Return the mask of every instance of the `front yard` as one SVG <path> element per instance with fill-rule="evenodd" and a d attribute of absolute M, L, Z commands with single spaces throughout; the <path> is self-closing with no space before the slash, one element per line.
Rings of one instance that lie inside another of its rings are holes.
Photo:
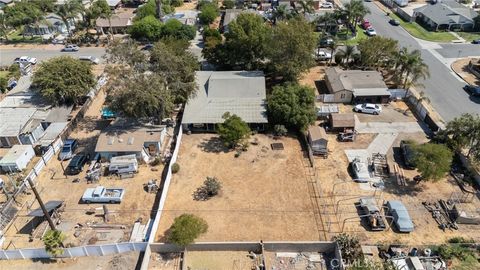
<path fill-rule="evenodd" d="M 417 38 L 429 41 L 436 42 L 450 42 L 456 39 L 453 35 L 447 32 L 436 32 L 428 31 L 422 27 L 422 26 L 415 22 L 406 22 L 399 17 L 393 13 L 390 13 L 390 17 L 399 21 L 402 27 L 413 36 Z"/>

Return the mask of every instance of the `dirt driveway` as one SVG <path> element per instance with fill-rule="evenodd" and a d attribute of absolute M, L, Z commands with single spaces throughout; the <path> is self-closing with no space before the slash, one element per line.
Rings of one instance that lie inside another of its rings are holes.
<path fill-rule="evenodd" d="M 243 152 L 239 158 L 234 158 L 234 152 L 226 150 L 216 135 L 208 134 L 183 135 L 178 161 L 181 170 L 172 179 L 157 235 L 156 241 L 165 241 L 165 232 L 171 225 L 174 218 L 183 213 L 192 213 L 205 219 L 209 226 L 208 232 L 197 241 L 244 241 L 273 240 L 278 241 L 293 240 L 319 240 L 319 234 L 312 208 L 305 172 L 305 166 L 299 141 L 295 138 L 288 137 L 277 140 L 263 134 L 256 134 L 251 140 L 258 140 L 258 145 L 251 145 L 247 152 Z M 217 177 L 222 183 L 222 192 L 208 201 L 195 201 L 192 196 L 193 192 L 200 187 L 207 176 Z M 285 150 L 271 150 L 270 143 L 283 143 Z"/>

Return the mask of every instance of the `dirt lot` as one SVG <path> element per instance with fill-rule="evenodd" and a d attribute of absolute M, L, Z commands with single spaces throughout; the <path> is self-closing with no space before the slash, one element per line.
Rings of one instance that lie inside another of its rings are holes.
<path fill-rule="evenodd" d="M 198 241 L 225 241 L 292 240 L 318 240 L 319 237 L 310 199 L 301 149 L 300 144 L 296 138 L 284 138 L 277 140 L 262 134 L 254 135 L 251 141 L 258 140 L 258 145 L 251 145 L 247 152 L 243 152 L 240 157 L 235 158 L 232 151 L 227 152 L 216 135 L 208 134 L 183 135 L 178 162 L 181 170 L 173 177 L 157 235 L 157 242 L 165 241 L 164 233 L 171 225 L 175 217 L 183 213 L 193 213 L 205 219 L 209 226 L 208 232 L 200 237 Z M 217 177 L 223 184 L 221 194 L 207 201 L 195 201 L 192 196 L 193 192 L 202 185 L 207 176 Z M 269 145 L 275 142 L 281 142 L 286 149 L 273 151 Z"/>
<path fill-rule="evenodd" d="M 92 270 L 128 270 L 135 269 L 139 254 L 138 252 L 129 252 L 118 255 L 83 257 L 79 257 L 74 259 L 52 260 L 37 260 L 33 261 L 29 260 L 15 260 L 11 261 L 0 260 L 0 270 L 9 270 L 13 269 L 18 270 L 29 270 L 33 269 L 40 270 L 83 270 L 87 269 Z"/>
<path fill-rule="evenodd" d="M 67 236 L 65 243 L 71 243 L 75 245 L 114 242 L 122 240 L 128 240 L 131 226 L 138 219 L 142 219 L 144 225 L 148 221 L 151 210 L 156 194 L 144 192 L 143 185 L 151 179 L 160 180 L 163 168 L 162 164 L 156 167 L 157 171 L 153 171 L 149 165 L 140 165 L 138 174 L 131 178 L 121 180 L 113 176 L 102 177 L 98 183 L 87 184 L 85 177 L 87 165 L 80 175 L 64 177 L 60 162 L 55 156 L 42 171 L 36 180 L 38 190 L 44 202 L 51 200 L 63 200 L 66 206 L 62 216 L 62 223 L 58 226 Z M 109 204 L 108 208 L 111 213 L 110 223 L 126 225 L 126 230 L 97 230 L 87 229 L 86 223 L 103 223 L 103 212 L 101 204 L 80 204 L 81 197 L 86 188 L 94 187 L 100 185 L 107 187 L 118 187 L 126 189 L 123 201 L 119 204 Z M 110 123 L 100 119 L 99 115 L 104 99 L 104 93 L 100 92 L 92 105 L 86 113 L 85 118 L 79 123 L 77 128 L 72 132 L 70 137 L 79 140 L 79 148 L 88 153 L 93 154 L 97 138 L 102 128 L 106 127 Z M 29 243 L 29 234 L 32 228 L 31 222 L 32 218 L 27 216 L 30 211 L 39 207 L 32 194 L 21 197 L 20 201 L 26 203 L 13 224 L 6 233 L 7 237 L 4 248 L 9 244 L 9 248 L 40 247 L 44 245 L 39 238 Z M 78 222 L 83 225 L 80 236 L 74 237 L 75 227 Z M 93 210 L 94 214 L 86 215 L 87 210 Z M 67 166 L 69 161 L 63 161 L 63 167 Z M 81 180 L 77 183 L 72 181 L 77 178 Z M 12 240 L 14 245 L 10 244 Z"/>
<path fill-rule="evenodd" d="M 150 259 L 148 269 L 151 270 L 181 270 L 180 264 L 181 260 L 181 254 L 179 253 L 152 253 L 150 257 Z"/>
<path fill-rule="evenodd" d="M 472 84 L 480 85 L 480 79 L 470 72 L 468 68 L 468 65 L 470 61 L 480 61 L 480 59 L 470 58 L 463 58 L 465 59 L 460 59 L 452 63 L 451 67 L 461 78 L 467 82 L 467 83 Z"/>
<path fill-rule="evenodd" d="M 316 159 L 317 172 L 324 188 L 323 193 L 329 196 L 323 202 L 326 206 L 323 216 L 326 223 L 331 223 L 331 236 L 342 231 L 357 234 L 364 243 L 378 244 L 383 243 L 401 243 L 415 245 L 441 243 L 454 236 L 461 236 L 479 241 L 478 226 L 468 225 L 459 225 L 460 230 L 442 232 L 435 221 L 421 203 L 425 201 L 435 201 L 441 199 L 448 200 L 453 192 L 460 192 L 459 186 L 449 179 L 444 179 L 434 183 L 430 182 L 415 184 L 412 178 L 419 172 L 404 169 L 405 176 L 409 179 L 405 187 L 398 186 L 394 178 L 386 180 L 384 190 L 368 191 L 360 189 L 358 184 L 352 181 L 348 171 L 348 162 L 344 149 L 357 149 L 366 148 L 376 134 L 368 134 L 372 137 L 365 137 L 366 134 L 360 134 L 359 141 L 352 143 L 340 143 L 335 140 L 334 134 L 329 134 L 329 148 L 331 152 L 328 159 Z M 405 205 L 415 225 L 415 232 L 408 234 L 401 234 L 391 230 L 383 232 L 373 232 L 367 231 L 365 225 L 361 223 L 354 204 L 362 196 L 375 196 L 379 205 L 388 200 L 401 200 Z M 387 156 L 391 167 L 395 161 L 402 165 L 402 159 L 400 155 L 399 144 L 401 139 L 410 139 L 422 143 L 427 141 L 424 133 L 401 134 L 396 139 Z M 475 198 L 474 203 L 465 205 L 471 209 L 478 209 L 480 205 L 479 201 Z"/>
<path fill-rule="evenodd" d="M 185 260 L 187 269 L 198 270 L 205 269 L 214 270 L 237 269 L 255 269 L 255 266 L 259 266 L 258 265 L 259 256 L 256 260 L 250 259 L 248 252 L 236 251 L 204 251 L 200 252 L 189 252 L 185 253 Z"/>

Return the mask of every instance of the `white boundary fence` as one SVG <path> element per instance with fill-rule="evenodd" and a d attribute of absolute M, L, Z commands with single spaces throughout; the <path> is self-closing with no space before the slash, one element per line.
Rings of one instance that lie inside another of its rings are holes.
<path fill-rule="evenodd" d="M 183 130 L 181 125 L 179 128 L 179 132 L 177 136 L 176 141 L 175 148 L 168 166 L 168 169 L 160 200 L 158 209 L 154 220 L 151 224 L 150 232 L 147 236 L 148 242 L 150 244 L 154 243 L 155 238 L 156 234 L 159 224 L 161 216 L 165 203 L 168 193 L 168 191 L 172 176 L 171 166 L 176 162 L 181 144 L 181 140 L 183 135 Z M 148 269 L 149 260 L 150 260 L 151 251 L 150 246 L 147 246 L 141 266 L 140 270 L 144 270 Z"/>
<path fill-rule="evenodd" d="M 117 243 L 101 245 L 96 245 L 86 246 L 67 248 L 64 249 L 64 253 L 57 257 L 62 258 L 67 258 L 89 256 L 102 256 L 116 254 L 131 251 L 144 251 L 149 243 L 143 242 L 126 242 L 122 243 Z M 51 258 L 52 256 L 46 252 L 45 248 L 33 248 L 31 249 L 1 250 L 0 251 L 0 259 L 5 260 L 29 259 L 38 258 Z"/>

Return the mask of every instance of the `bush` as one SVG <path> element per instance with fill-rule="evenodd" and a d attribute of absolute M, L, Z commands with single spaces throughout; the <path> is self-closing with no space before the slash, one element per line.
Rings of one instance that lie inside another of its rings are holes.
<path fill-rule="evenodd" d="M 179 7 L 182 6 L 184 1 L 182 0 L 171 0 L 170 2 L 171 6 L 175 7 Z"/>
<path fill-rule="evenodd" d="M 468 239 L 461 237 L 453 237 L 448 240 L 448 243 L 474 243 L 476 242 L 472 239 Z"/>
<path fill-rule="evenodd" d="M 18 79 L 19 78 L 21 74 L 20 70 L 20 66 L 17 64 L 15 63 L 11 65 L 8 70 L 10 72 L 9 76 L 14 77 Z"/>
<path fill-rule="evenodd" d="M 189 244 L 193 243 L 196 238 L 200 235 L 207 232 L 208 228 L 208 225 L 205 220 L 201 218 L 191 214 L 183 214 L 175 219 L 174 222 L 170 228 L 168 235 L 168 241 L 172 243 L 176 244 L 180 246 L 186 246 Z"/>
<path fill-rule="evenodd" d="M 275 125 L 274 127 L 274 131 L 275 135 L 280 136 L 284 136 L 286 135 L 288 131 L 284 125 Z"/>
<path fill-rule="evenodd" d="M 158 157 L 157 157 L 149 164 L 152 166 L 156 166 L 160 164 L 161 163 L 161 159 Z"/>
<path fill-rule="evenodd" d="M 170 19 L 163 25 L 162 32 L 162 37 L 172 37 L 178 39 L 191 40 L 195 37 L 196 31 L 194 26 L 191 26 L 183 24 L 179 21 L 175 19 Z"/>
<path fill-rule="evenodd" d="M 173 174 L 177 173 L 180 169 L 180 167 L 178 163 L 174 163 L 173 165 L 172 163 L 171 169 L 172 173 L 175 173 Z"/>
<path fill-rule="evenodd" d="M 198 188 L 197 189 L 194 193 L 193 196 L 195 200 L 200 201 L 205 201 L 218 194 L 221 189 L 221 182 L 215 177 L 207 177 L 202 186 Z"/>
<path fill-rule="evenodd" d="M 6 78 L 2 77 L 0 77 L 0 93 L 5 93 L 7 91 L 8 81 Z"/>

